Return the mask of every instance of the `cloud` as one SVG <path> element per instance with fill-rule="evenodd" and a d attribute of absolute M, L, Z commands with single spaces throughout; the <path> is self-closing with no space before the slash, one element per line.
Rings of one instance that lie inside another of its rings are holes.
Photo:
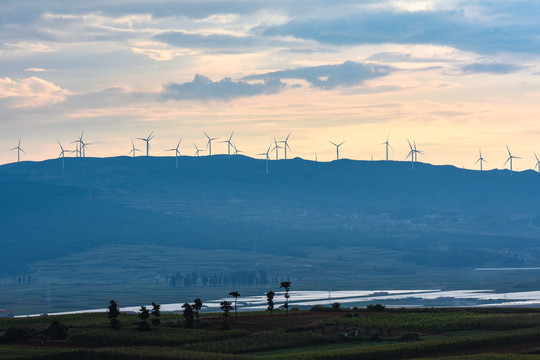
<path fill-rule="evenodd" d="M 322 43 L 343 46 L 370 44 L 433 44 L 449 46 L 463 50 L 489 54 L 504 52 L 540 53 L 540 39 L 538 35 L 540 28 L 539 24 L 525 21 L 520 23 L 519 18 L 511 17 L 499 22 L 492 20 L 480 21 L 467 15 L 468 11 L 464 8 L 460 10 L 402 12 L 384 11 L 364 11 L 331 18 L 296 18 L 282 25 L 253 29 L 254 32 L 267 36 L 292 36 L 299 39 L 314 40 Z M 498 14 L 500 18 L 504 14 Z"/>
<path fill-rule="evenodd" d="M 23 71 L 28 72 L 44 72 L 48 70 L 41 68 L 40 68 L 28 68 Z"/>
<path fill-rule="evenodd" d="M 55 104 L 63 101 L 72 93 L 60 87 L 51 82 L 36 77 L 32 77 L 24 79 L 14 80 L 8 77 L 0 79 L 0 98 L 8 99 L 8 106 L 20 108 L 29 107 L 31 108 Z"/>
<path fill-rule="evenodd" d="M 462 71 L 468 73 L 479 73 L 502 74 L 507 74 L 519 71 L 522 67 L 511 64 L 499 63 L 487 63 L 489 64 L 481 63 L 475 63 L 462 67 Z"/>
<path fill-rule="evenodd" d="M 230 100 L 234 98 L 273 94 L 279 93 L 286 85 L 277 79 L 269 79 L 264 81 L 264 83 L 250 83 L 243 81 L 234 81 L 230 78 L 225 78 L 215 82 L 204 76 L 196 74 L 192 82 L 180 83 L 171 83 L 164 85 L 160 97 L 163 100 Z"/>
<path fill-rule="evenodd" d="M 206 35 L 189 33 L 182 31 L 169 31 L 153 36 L 157 40 L 172 45 L 183 48 L 220 48 L 234 46 L 250 47 L 251 46 L 257 45 L 257 39 L 251 36 L 238 36 L 218 34 L 212 34 Z"/>
<path fill-rule="evenodd" d="M 289 70 L 271 72 L 263 74 L 247 76 L 243 79 L 247 80 L 262 79 L 266 80 L 275 79 L 302 79 L 308 82 L 314 87 L 322 89 L 330 89 L 341 86 L 348 87 L 360 85 L 367 80 L 388 75 L 394 68 L 387 66 L 373 64 L 348 61 L 339 65 L 326 65 L 300 68 Z"/>

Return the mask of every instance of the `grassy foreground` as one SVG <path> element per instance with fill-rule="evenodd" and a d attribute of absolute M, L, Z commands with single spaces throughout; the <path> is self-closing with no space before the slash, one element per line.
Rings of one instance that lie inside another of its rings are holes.
<path fill-rule="evenodd" d="M 105 314 L 89 314 L 9 319 L 0 319 L 0 360 L 55 359 L 61 360 L 74 359 L 283 359 L 425 359 L 433 358 L 454 359 L 540 359 L 540 309 L 384 309 L 378 312 L 361 309 L 342 309 L 338 311 L 317 307 L 309 311 L 294 311 L 287 314 L 276 310 L 272 318 L 268 312 L 241 313 L 236 320 L 233 315 L 229 320 L 230 330 L 223 330 L 223 320 L 220 314 L 203 314 L 192 330 L 185 328 L 181 314 L 163 314 L 159 325 L 150 325 L 150 331 L 139 331 L 139 318 L 134 314 L 120 314 L 120 330 L 111 329 Z"/>

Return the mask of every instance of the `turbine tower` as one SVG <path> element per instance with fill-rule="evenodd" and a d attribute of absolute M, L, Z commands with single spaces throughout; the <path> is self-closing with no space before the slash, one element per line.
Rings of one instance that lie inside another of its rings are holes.
<path fill-rule="evenodd" d="M 265 156 L 266 164 L 266 173 L 268 176 L 269 172 L 269 158 L 270 160 L 269 154 L 271 151 L 272 144 L 270 144 L 270 145 L 265 153 L 256 154 L 259 155 L 263 155 Z"/>
<path fill-rule="evenodd" d="M 209 156 L 213 155 L 212 154 L 211 147 L 212 143 L 212 139 L 213 140 L 219 139 L 219 137 L 215 138 L 210 138 L 206 133 L 205 131 L 204 133 L 208 139 L 207 146 L 207 147 L 209 150 Z"/>
<path fill-rule="evenodd" d="M 339 160 L 339 147 L 344 143 L 346 142 L 344 141 L 339 144 L 337 144 L 331 141 L 328 141 L 335 146 L 336 146 L 336 160 Z"/>
<path fill-rule="evenodd" d="M 513 164 L 512 160 L 515 159 L 522 159 L 519 157 L 513 156 L 510 151 L 507 145 L 506 146 L 509 156 L 503 166 L 505 166 L 509 161 L 510 167 L 510 172 L 512 175 L 513 168 Z"/>
<path fill-rule="evenodd" d="M 176 147 L 176 148 L 165 150 L 168 151 L 175 151 L 176 167 L 177 170 L 178 168 L 178 156 L 181 156 L 181 154 L 179 150 L 179 148 L 182 138 L 180 138 L 180 139 Z"/>
<path fill-rule="evenodd" d="M 480 163 L 480 171 L 483 171 L 483 168 L 482 163 L 484 162 L 488 162 L 482 157 L 481 150 L 480 148 L 479 151 L 479 157 L 475 163 L 475 165 L 478 163 Z"/>
<path fill-rule="evenodd" d="M 135 147 L 133 140 L 131 140 L 132 144 L 132 150 L 127 153 L 129 154 L 133 153 L 133 155 L 131 156 L 135 157 L 136 155 L 136 151 L 142 151 L 136 148 Z"/>
<path fill-rule="evenodd" d="M 64 149 L 58 140 L 57 141 L 61 149 L 61 151 L 58 158 L 62 157 L 62 170 L 66 169 L 65 168 L 65 154 L 66 150 L 64 150 Z"/>
<path fill-rule="evenodd" d="M 138 139 L 146 142 L 146 155 L 148 158 L 149 154 L 150 144 L 150 140 L 152 140 L 155 136 L 154 134 L 153 136 L 153 131 L 152 131 L 147 138 L 138 138 Z"/>
<path fill-rule="evenodd" d="M 20 138 L 17 146 L 11 149 L 10 148 L 10 152 L 12 150 L 17 150 L 17 162 L 20 162 L 20 152 L 23 151 L 21 152 L 25 153 L 23 149 L 20 147 L 21 143 L 21 138 Z"/>
<path fill-rule="evenodd" d="M 389 161 L 389 147 L 391 150 L 391 147 L 389 143 L 389 135 L 390 135 L 389 133 L 385 142 L 381 143 L 381 145 L 385 145 L 386 149 L 386 161 Z"/>
<path fill-rule="evenodd" d="M 198 157 L 200 152 L 203 151 L 199 149 L 195 143 L 193 143 L 193 144 L 196 149 L 195 156 L 196 156 Z"/>
<path fill-rule="evenodd" d="M 290 131 L 285 140 L 279 142 L 284 144 L 283 149 L 284 147 L 284 158 L 286 161 L 287 157 L 287 149 L 288 147 L 290 151 L 291 150 L 290 146 L 288 144 L 288 140 L 291 134 L 291 132 Z"/>

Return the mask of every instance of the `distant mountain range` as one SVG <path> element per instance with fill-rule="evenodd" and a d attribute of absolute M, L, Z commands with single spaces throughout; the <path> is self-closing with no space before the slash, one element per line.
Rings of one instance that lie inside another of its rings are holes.
<path fill-rule="evenodd" d="M 265 252 L 301 251 L 302 246 L 332 242 L 337 245 L 374 241 L 383 247 L 388 236 L 408 234 L 436 234 L 459 241 L 485 239 L 486 244 L 500 244 L 492 239 L 520 238 L 520 246 L 532 246 L 540 237 L 540 175 L 532 170 L 512 173 L 507 170 L 477 171 L 421 163 L 399 162 L 342 160 L 330 162 L 316 162 L 299 159 L 270 161 L 268 176 L 265 161 L 242 156 L 217 155 L 210 157 L 179 157 L 179 169 L 175 169 L 175 157 L 66 158 L 64 171 L 60 159 L 37 162 L 14 163 L 0 166 L 0 245 L 5 256 L 0 265 L 0 272 L 7 273 L 18 271 L 32 261 L 56 257 L 104 244 L 152 244 L 212 248 L 252 249 Z"/>

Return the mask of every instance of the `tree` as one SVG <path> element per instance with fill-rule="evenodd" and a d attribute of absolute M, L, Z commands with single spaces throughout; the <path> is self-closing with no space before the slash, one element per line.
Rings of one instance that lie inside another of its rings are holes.
<path fill-rule="evenodd" d="M 194 322 L 194 315 L 192 306 L 188 303 L 184 303 L 182 306 L 184 309 L 183 315 L 185 320 L 185 327 L 188 328 L 193 328 Z"/>
<path fill-rule="evenodd" d="M 152 315 L 154 316 L 151 321 L 153 322 L 151 323 L 155 326 L 159 325 L 161 322 L 159 318 L 161 314 L 160 311 L 160 309 L 161 305 L 157 304 L 154 302 L 152 302 L 153 309 L 152 310 Z"/>
<path fill-rule="evenodd" d="M 202 307 L 203 303 L 200 298 L 196 298 L 194 301 L 193 308 L 196 312 L 197 322 L 199 319 L 199 311 Z"/>
<path fill-rule="evenodd" d="M 120 328 L 120 323 L 118 319 L 118 315 L 120 314 L 118 303 L 114 300 L 110 300 L 110 304 L 108 307 L 108 312 L 107 317 L 108 317 L 110 321 L 110 325 L 112 329 L 117 330 Z"/>
<path fill-rule="evenodd" d="M 288 312 L 289 304 L 288 305 L 290 294 L 289 296 L 290 285 L 291 287 L 291 282 L 287 281 L 282 281 L 280 285 L 280 288 L 284 288 L 285 290 L 285 296 L 284 294 L 285 299 L 285 303 L 283 306 L 286 310 L 286 316 L 288 316 Z"/>
<path fill-rule="evenodd" d="M 266 293 L 267 299 L 267 303 L 268 305 L 267 310 L 271 312 L 271 318 L 273 315 L 274 303 L 273 299 L 275 294 L 273 291 L 269 291 Z"/>
<path fill-rule="evenodd" d="M 228 301 L 225 300 L 220 303 L 220 309 L 225 313 L 223 314 L 224 320 L 224 328 L 225 330 L 229 329 L 229 326 L 227 320 L 229 313 L 232 309 L 232 303 Z"/>
<path fill-rule="evenodd" d="M 141 331 L 149 331 L 150 327 L 147 321 L 150 315 L 149 316 L 149 311 L 145 306 L 141 306 L 141 307 L 139 311 L 138 316 L 141 320 L 141 322 L 139 322 L 139 326 L 138 330 Z"/>
<path fill-rule="evenodd" d="M 237 321 L 237 298 L 241 295 L 236 291 L 232 292 L 230 292 L 229 295 L 234 297 L 235 299 L 235 303 L 234 307 L 235 311 L 235 317 Z"/>

